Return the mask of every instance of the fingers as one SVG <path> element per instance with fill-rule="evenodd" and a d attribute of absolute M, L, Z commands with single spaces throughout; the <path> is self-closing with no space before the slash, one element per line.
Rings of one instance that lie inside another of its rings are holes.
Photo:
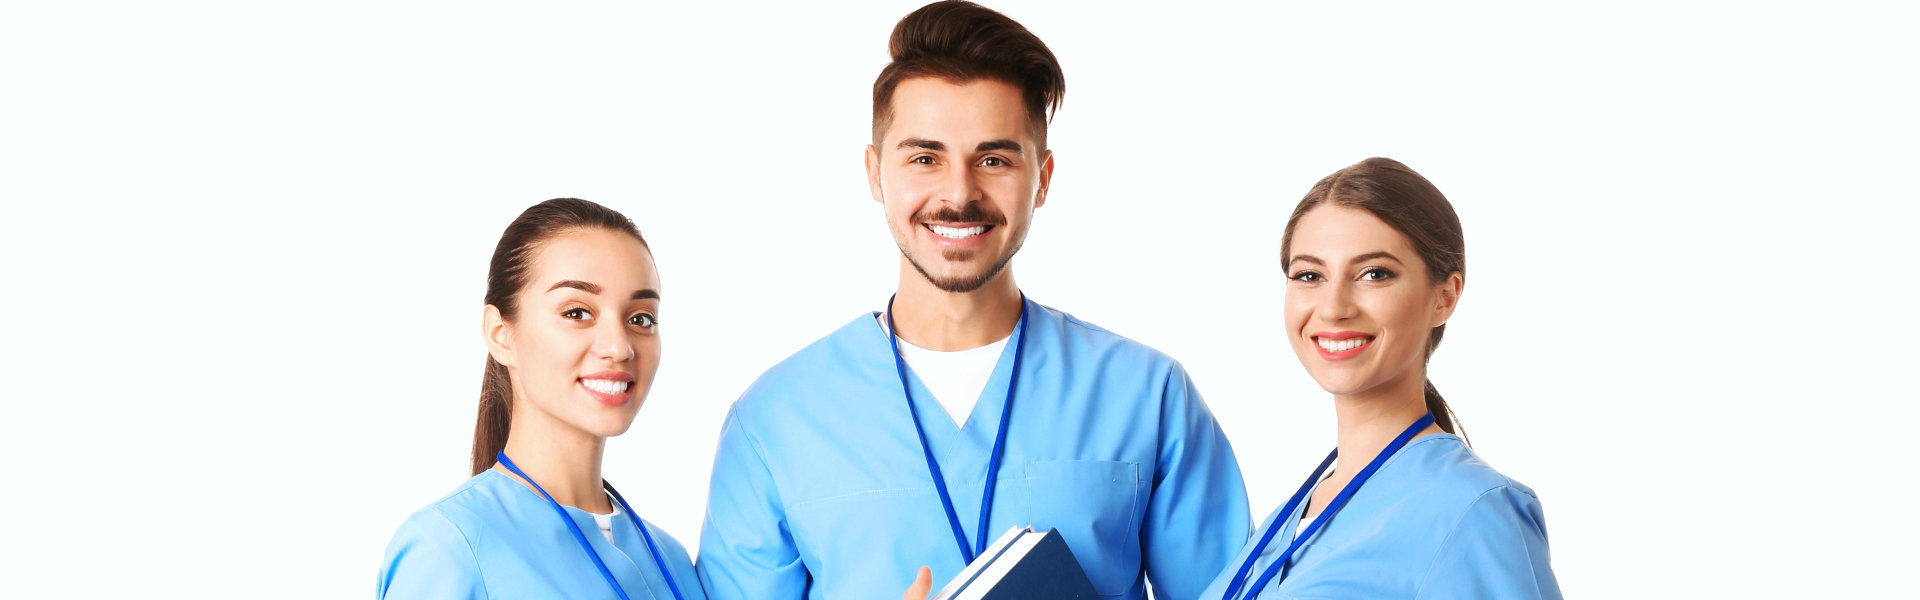
<path fill-rule="evenodd" d="M 922 565 L 918 570 L 914 584 L 904 593 L 903 600 L 924 600 L 930 592 L 932 583 L 930 569 Z"/>

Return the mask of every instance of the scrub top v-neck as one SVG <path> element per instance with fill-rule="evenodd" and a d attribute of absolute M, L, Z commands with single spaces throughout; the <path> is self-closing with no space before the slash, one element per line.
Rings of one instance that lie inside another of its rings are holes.
<path fill-rule="evenodd" d="M 1015 526 L 1058 529 L 1102 596 L 1140 600 L 1150 579 L 1160 597 L 1195 597 L 1244 539 L 1250 527 L 1239 470 L 1223 434 L 1183 369 L 1163 354 L 1030 300 L 1023 305 L 1027 331 L 1017 381 L 1012 380 L 1016 343 L 1007 343 L 976 405 L 962 424 L 951 421 L 911 368 L 903 378 L 877 311 L 859 313 L 845 326 L 771 368 L 734 403 L 720 434 L 698 568 L 709 597 L 722 599 L 897 598 L 921 565 L 930 566 L 937 581 L 951 577 L 963 567 L 951 523 L 957 521 L 974 544 L 995 439 L 1003 414 L 1011 415 L 985 529 L 990 539 Z M 937 460 L 956 514 L 948 519 L 929 471 L 926 454 Z M 912 419 L 921 414 L 927 446 L 924 452 Z M 1011 414 L 1001 400 L 1012 383 Z"/>

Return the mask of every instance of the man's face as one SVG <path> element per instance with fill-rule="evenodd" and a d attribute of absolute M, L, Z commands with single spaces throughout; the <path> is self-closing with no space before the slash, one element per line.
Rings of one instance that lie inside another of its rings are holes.
<path fill-rule="evenodd" d="M 883 205 L 889 228 L 904 257 L 937 288 L 950 292 L 972 292 L 997 276 L 1023 244 L 1034 209 L 1043 204 L 1052 169 L 1051 153 L 1041 149 L 1030 127 L 1019 88 L 990 79 L 957 84 L 935 77 L 919 77 L 900 82 L 891 98 L 893 117 L 878 146 L 867 147 L 866 161 L 871 193 Z"/>

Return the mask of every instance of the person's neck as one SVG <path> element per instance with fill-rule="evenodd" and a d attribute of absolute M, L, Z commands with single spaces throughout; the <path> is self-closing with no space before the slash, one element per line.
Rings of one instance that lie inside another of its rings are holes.
<path fill-rule="evenodd" d="M 550 418 L 535 417 L 530 410 L 525 419 L 515 414 L 504 452 L 520 469 L 559 504 L 601 514 L 612 513 L 612 508 L 602 485 L 602 464 L 606 439 L 549 422 Z M 494 468 L 513 477 L 501 464 Z"/>
<path fill-rule="evenodd" d="M 1427 412 L 1424 395 L 1424 373 L 1406 380 L 1357 394 L 1335 396 L 1335 406 L 1338 426 L 1337 445 L 1342 481 L 1347 480 L 1381 453 L 1389 443 Z M 1441 432 L 1437 425 L 1430 425 L 1415 436 Z"/>
<path fill-rule="evenodd" d="M 892 317 L 897 336 L 914 346 L 937 351 L 956 351 L 980 347 L 1010 336 L 1020 317 L 1022 308 L 1021 293 L 1015 284 L 1010 267 L 982 286 L 970 292 L 948 292 L 937 288 L 910 265 L 904 265 L 900 285 L 892 305 Z"/>

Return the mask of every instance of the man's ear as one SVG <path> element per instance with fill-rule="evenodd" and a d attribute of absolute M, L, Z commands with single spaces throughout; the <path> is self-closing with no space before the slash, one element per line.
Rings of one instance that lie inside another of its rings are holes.
<path fill-rule="evenodd" d="M 1450 274 L 1447 279 L 1439 285 L 1439 297 L 1428 327 L 1436 327 L 1447 322 L 1457 307 L 1464 285 L 1464 275 L 1457 271 Z"/>
<path fill-rule="evenodd" d="M 1039 172 L 1039 188 L 1033 205 L 1037 208 L 1044 205 L 1046 201 L 1054 165 L 1054 153 L 1050 150 L 1046 150 Z"/>
<path fill-rule="evenodd" d="M 865 147 L 865 166 L 871 195 L 874 201 L 884 204 L 884 196 L 881 184 L 880 154 L 876 146 L 870 144 Z"/>
<path fill-rule="evenodd" d="M 506 321 L 497 306 L 488 305 L 484 307 L 483 322 L 483 338 L 488 347 L 489 354 L 495 362 L 508 367 L 515 366 L 516 356 L 511 324 Z"/>

